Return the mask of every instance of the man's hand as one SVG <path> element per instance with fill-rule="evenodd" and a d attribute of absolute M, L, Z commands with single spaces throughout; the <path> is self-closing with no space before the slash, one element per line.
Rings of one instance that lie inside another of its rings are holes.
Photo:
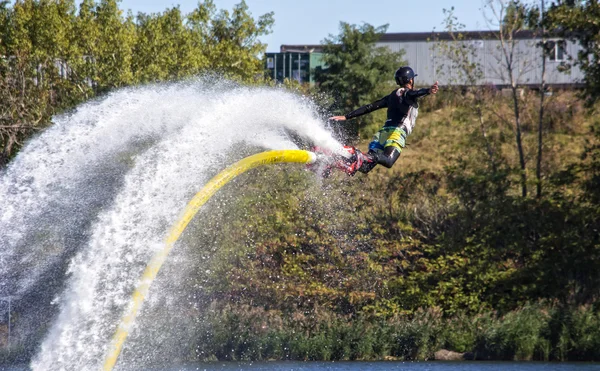
<path fill-rule="evenodd" d="M 436 94 L 438 91 L 439 89 L 438 82 L 437 80 L 435 84 L 431 86 L 430 90 L 431 94 Z"/>
<path fill-rule="evenodd" d="M 327 120 L 334 121 L 345 121 L 346 119 L 346 117 L 344 116 L 335 116 L 331 117 Z"/>

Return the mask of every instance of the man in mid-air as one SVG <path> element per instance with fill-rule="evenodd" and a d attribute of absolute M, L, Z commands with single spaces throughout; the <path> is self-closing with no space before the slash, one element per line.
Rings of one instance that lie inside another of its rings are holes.
<path fill-rule="evenodd" d="M 343 147 L 351 155 L 337 160 L 335 166 L 350 175 L 354 175 L 358 171 L 366 174 L 378 164 L 389 168 L 396 162 L 405 146 L 406 137 L 411 133 L 415 125 L 418 114 L 418 99 L 431 94 L 436 94 L 439 89 L 437 82 L 429 88 L 414 90 L 414 78 L 417 76 L 410 67 L 401 67 L 395 73 L 394 78 L 399 87 L 390 94 L 372 103 L 361 107 L 343 116 L 333 116 L 329 120 L 342 121 L 350 119 L 387 107 L 387 119 L 384 125 L 374 136 L 367 153 L 363 153 L 354 147 L 348 146 Z"/>

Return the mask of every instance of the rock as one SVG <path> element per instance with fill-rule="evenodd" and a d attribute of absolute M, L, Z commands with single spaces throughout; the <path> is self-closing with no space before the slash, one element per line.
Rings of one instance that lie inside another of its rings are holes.
<path fill-rule="evenodd" d="M 434 353 L 434 356 L 435 360 L 448 361 L 460 361 L 465 360 L 465 354 L 447 350 L 446 349 L 442 349 Z"/>

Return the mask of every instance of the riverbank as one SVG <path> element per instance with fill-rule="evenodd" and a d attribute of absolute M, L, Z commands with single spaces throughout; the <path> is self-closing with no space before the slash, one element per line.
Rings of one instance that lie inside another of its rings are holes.
<path fill-rule="evenodd" d="M 287 317 L 273 311 L 260 310 L 256 308 L 223 308 L 208 313 L 200 337 L 194 346 L 196 359 L 203 361 L 251 361 L 284 360 L 319 361 L 373 360 L 424 361 L 436 359 L 435 354 L 442 349 L 464 354 L 464 360 L 541 361 L 600 361 L 600 316 L 589 306 L 574 308 L 555 307 L 535 304 L 501 315 L 489 312 L 473 316 L 459 315 L 445 319 L 439 311 L 431 310 L 419 312 L 402 318 L 380 319 L 361 317 L 353 318 L 333 317 L 324 313 L 295 314 Z"/>

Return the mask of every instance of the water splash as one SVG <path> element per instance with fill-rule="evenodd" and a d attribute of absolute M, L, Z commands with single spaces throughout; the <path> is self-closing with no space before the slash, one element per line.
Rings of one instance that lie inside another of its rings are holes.
<path fill-rule="evenodd" d="M 139 276 L 154 252 L 161 248 L 168 229 L 190 197 L 216 172 L 231 162 L 232 153 L 241 157 L 252 148 L 273 149 L 292 149 L 297 147 L 287 134 L 291 131 L 323 147 L 337 149 L 341 146 L 324 127 L 311 102 L 281 89 L 244 87 L 216 79 L 204 79 L 192 82 L 124 89 L 82 106 L 72 113 L 55 118 L 55 125 L 42 133 L 25 147 L 0 178 L 0 197 L 3 207 L 0 213 L 0 295 L 10 295 L 22 304 L 17 310 L 30 325 L 19 326 L 40 331 L 40 318 L 51 319 L 46 335 L 30 366 L 35 370 L 75 370 L 100 368 L 107 345 Z M 152 288 L 162 294 L 150 296 L 150 305 L 163 305 L 168 298 L 160 288 Z M 22 341 L 35 336 L 22 331 Z M 185 262 L 185 257 L 175 256 L 175 261 Z"/>

